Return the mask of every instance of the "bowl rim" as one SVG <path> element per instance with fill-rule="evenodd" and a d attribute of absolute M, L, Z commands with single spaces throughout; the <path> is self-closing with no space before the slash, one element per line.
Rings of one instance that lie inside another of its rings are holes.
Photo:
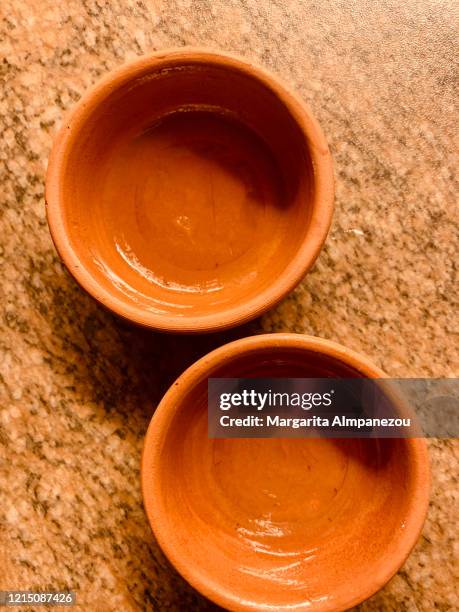
<path fill-rule="evenodd" d="M 334 182 L 331 156 L 322 130 L 303 100 L 278 77 L 253 62 L 235 55 L 211 49 L 192 47 L 180 47 L 155 52 L 126 63 L 108 73 L 86 93 L 66 115 L 54 139 L 48 162 L 45 185 L 45 199 L 47 219 L 54 245 L 64 263 L 77 282 L 94 298 L 107 308 L 124 318 L 138 324 L 161 331 L 195 333 L 223 330 L 249 321 L 275 305 L 298 284 L 315 261 L 327 236 L 333 214 Z M 282 274 L 251 299 L 232 307 L 205 315 L 181 316 L 151 312 L 127 302 L 103 287 L 86 268 L 69 238 L 65 218 L 65 199 L 62 195 L 62 187 L 66 164 L 74 140 L 95 108 L 112 92 L 124 84 L 159 67 L 183 63 L 181 62 L 209 63 L 236 70 L 262 83 L 281 101 L 306 137 L 314 173 L 314 190 L 309 228 L 296 254 L 290 261 Z"/>
<path fill-rule="evenodd" d="M 219 347 L 198 360 L 185 370 L 170 387 L 156 409 L 148 427 L 144 442 L 141 461 L 141 485 L 144 507 L 152 531 L 163 552 L 174 567 L 189 584 L 213 602 L 230 610 L 241 612 L 260 610 L 272 611 L 273 607 L 269 603 L 265 605 L 241 600 L 235 592 L 230 594 L 209 578 L 207 573 L 198 569 L 191 559 L 181 555 L 174 530 L 168 528 L 167 513 L 162 501 L 161 453 L 170 425 L 179 405 L 191 387 L 202 381 L 217 366 L 241 354 L 255 353 L 261 349 L 289 348 L 314 352 L 332 357 L 354 368 L 365 377 L 378 378 L 388 378 L 385 373 L 364 356 L 335 342 L 308 335 L 289 333 L 272 333 L 242 338 Z M 405 439 L 409 446 L 413 469 L 413 492 L 410 499 L 405 529 L 392 555 L 390 564 L 385 564 L 357 594 L 354 586 L 349 587 L 349 596 L 345 601 L 319 602 L 312 606 L 308 603 L 294 607 L 299 611 L 331 612 L 341 609 L 347 609 L 364 601 L 376 593 L 394 576 L 404 563 L 418 540 L 427 514 L 430 490 L 430 466 L 426 440 L 421 438 Z M 292 606 L 276 606 L 276 610 L 288 612 Z"/>

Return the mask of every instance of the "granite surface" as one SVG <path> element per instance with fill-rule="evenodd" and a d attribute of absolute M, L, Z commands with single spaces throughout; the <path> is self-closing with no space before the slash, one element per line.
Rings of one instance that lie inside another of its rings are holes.
<path fill-rule="evenodd" d="M 139 461 L 143 436 L 158 399 L 171 381 L 195 358 L 225 340 L 261 330 L 306 332 L 338 341 L 366 354 L 393 376 L 459 376 L 457 263 L 459 251 L 457 189 L 453 174 L 458 162 L 456 81 L 459 5 L 451 0 L 396 0 L 339 2 L 334 0 L 143 0 L 80 0 L 52 1 L 2 0 L 0 7 L 0 216 L 1 305 L 0 360 L 0 589 L 72 589 L 78 592 L 79 609 L 92 611 L 201 610 L 216 608 L 191 589 L 169 566 L 150 533 L 141 504 L 139 485 Z M 306 100 L 326 131 L 335 161 L 336 213 L 327 244 L 312 271 L 292 295 L 259 322 L 223 335 L 195 338 L 161 335 L 133 328 L 101 309 L 76 286 L 61 264 L 52 245 L 45 218 L 43 179 L 52 139 L 63 113 L 106 71 L 146 51 L 187 44 L 219 47 L 257 60 L 287 80 Z M 429 516 L 419 543 L 402 570 L 383 590 L 361 606 L 359 610 L 458 610 L 458 441 L 430 441 L 433 481 Z"/>

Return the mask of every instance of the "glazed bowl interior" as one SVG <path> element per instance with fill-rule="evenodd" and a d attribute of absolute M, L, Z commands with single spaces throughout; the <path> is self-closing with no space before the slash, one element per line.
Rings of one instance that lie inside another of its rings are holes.
<path fill-rule="evenodd" d="M 314 260 L 327 231 L 331 214 L 330 193 L 322 193 L 318 172 L 324 164 L 328 180 L 331 172 L 327 149 L 318 128 L 290 96 L 263 74 L 239 61 L 212 54 L 174 53 L 138 62 L 110 76 L 81 102 L 65 127 L 51 159 L 47 184 L 48 218 L 57 247 L 72 272 L 93 295 L 123 315 L 158 328 L 196 331 L 229 326 L 257 315 L 296 284 Z M 321 201 L 325 210 L 317 211 Z"/>
<path fill-rule="evenodd" d="M 424 440 L 409 439 L 209 439 L 207 433 L 207 377 L 350 377 L 370 374 L 342 355 L 323 354 L 327 348 L 310 347 L 264 346 L 256 343 L 249 348 L 218 355 L 200 369 L 193 366 L 166 395 L 152 421 L 146 439 L 142 469 L 143 489 L 146 508 L 154 533 L 170 560 L 192 585 L 219 604 L 233 610 L 343 610 L 365 599 L 379 589 L 400 567 L 417 539 L 426 513 L 428 490 L 428 467 Z"/>

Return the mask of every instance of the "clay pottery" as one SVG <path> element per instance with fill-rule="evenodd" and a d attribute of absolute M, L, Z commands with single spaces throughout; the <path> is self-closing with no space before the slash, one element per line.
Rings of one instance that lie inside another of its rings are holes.
<path fill-rule="evenodd" d="M 63 261 L 80 285 L 102 304 L 131 321 L 160 330 L 191 332 L 212 331 L 243 323 L 274 305 L 301 280 L 316 258 L 325 239 L 332 217 L 333 184 L 331 159 L 323 133 L 303 103 L 274 77 L 250 63 L 224 54 L 184 48 L 145 56 L 112 72 L 80 100 L 58 131 L 49 161 L 46 183 L 47 214 L 53 240 Z"/>
<path fill-rule="evenodd" d="M 145 508 L 153 532 L 169 560 L 193 587 L 222 607 L 236 611 L 268 610 L 341 611 L 358 604 L 376 592 L 399 570 L 418 539 L 427 512 L 430 474 L 425 439 L 209 439 L 207 433 L 207 377 L 384 377 L 383 373 L 364 357 L 337 344 L 317 338 L 293 334 L 271 334 L 246 338 L 223 346 L 194 363 L 169 389 L 153 416 L 145 439 L 141 477 Z"/>

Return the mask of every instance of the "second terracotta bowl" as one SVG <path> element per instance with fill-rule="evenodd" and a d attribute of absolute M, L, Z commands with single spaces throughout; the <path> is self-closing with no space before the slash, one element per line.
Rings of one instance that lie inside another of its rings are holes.
<path fill-rule="evenodd" d="M 245 60 L 200 50 L 182 49 L 145 56 L 112 72 L 82 98 L 64 122 L 56 138 L 49 161 L 46 185 L 47 215 L 54 242 L 67 267 L 81 285 L 100 302 L 127 319 L 160 330 L 192 332 L 211 331 L 237 325 L 256 316 L 276 303 L 299 282 L 316 258 L 325 239 L 332 216 L 333 185 L 331 159 L 324 136 L 305 105 L 274 77 Z"/>
<path fill-rule="evenodd" d="M 275 334 L 248 338 L 225 345 L 193 364 L 171 387 L 156 410 L 146 436 L 142 464 L 142 485 L 146 512 L 155 535 L 164 552 L 183 577 L 208 598 L 230 610 L 341 611 L 360 603 L 381 588 L 400 568 L 416 542 L 426 516 L 429 490 L 429 467 L 425 439 L 209 439 L 207 433 L 207 377 L 384 377 L 383 373 L 363 357 L 336 344 L 316 338 L 291 334 Z"/>

